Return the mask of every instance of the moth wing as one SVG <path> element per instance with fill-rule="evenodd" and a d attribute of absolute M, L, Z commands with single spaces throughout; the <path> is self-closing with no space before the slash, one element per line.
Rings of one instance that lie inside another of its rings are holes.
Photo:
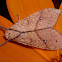
<path fill-rule="evenodd" d="M 53 27 L 56 23 L 61 12 L 61 10 L 53 8 L 49 8 L 41 10 L 40 9 L 41 14 L 40 17 L 42 17 L 42 20 L 39 20 L 37 23 L 37 29 L 41 29 L 51 27 Z"/>
<path fill-rule="evenodd" d="M 30 31 L 40 29 L 51 27 L 53 27 L 56 23 L 61 12 L 59 9 L 51 8 L 46 8 L 48 9 L 44 9 L 36 12 L 29 16 L 25 18 L 19 22 L 18 22 L 11 27 L 11 29 L 12 29 L 20 31 Z M 15 29 L 15 27 L 16 27 L 16 28 Z"/>
<path fill-rule="evenodd" d="M 12 40 L 18 42 L 18 43 L 22 43 L 22 44 L 34 47 L 44 49 L 50 50 L 54 50 L 61 49 L 62 47 L 62 36 L 61 35 L 56 29 L 52 28 L 47 28 L 49 29 L 44 29 L 31 32 L 22 33 L 21 35 L 14 39 Z"/>
<path fill-rule="evenodd" d="M 37 31 L 38 36 L 42 39 L 47 47 L 48 48 L 50 49 L 48 50 L 54 50 L 61 49 L 62 47 L 62 36 L 61 35 L 56 29 L 52 28 L 47 28 L 49 29 L 45 29 Z M 45 43 L 45 41 L 46 41 L 46 42 Z"/>

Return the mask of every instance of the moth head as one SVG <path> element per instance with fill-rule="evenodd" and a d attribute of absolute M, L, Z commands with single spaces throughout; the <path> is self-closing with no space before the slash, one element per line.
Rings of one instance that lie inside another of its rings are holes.
<path fill-rule="evenodd" d="M 18 32 L 11 30 L 7 30 L 4 35 L 5 38 L 9 40 L 11 40 L 15 38 L 15 36 L 16 38 L 18 34 L 19 36 L 19 32 Z"/>

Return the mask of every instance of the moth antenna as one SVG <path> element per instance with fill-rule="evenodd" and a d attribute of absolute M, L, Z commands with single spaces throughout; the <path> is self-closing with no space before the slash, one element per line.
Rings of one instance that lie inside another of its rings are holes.
<path fill-rule="evenodd" d="M 1 44 L 0 47 L 7 43 L 9 40 L 7 40 L 7 41 Z"/>
<path fill-rule="evenodd" d="M 20 17 L 19 14 L 17 14 L 18 18 L 18 23 L 20 21 Z"/>
<path fill-rule="evenodd" d="M 0 26 L 0 28 L 2 28 L 7 30 L 7 28 Z"/>

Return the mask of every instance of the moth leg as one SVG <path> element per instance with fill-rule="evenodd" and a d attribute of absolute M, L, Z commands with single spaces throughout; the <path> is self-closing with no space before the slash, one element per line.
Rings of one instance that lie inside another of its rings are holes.
<path fill-rule="evenodd" d="M 19 14 L 17 14 L 18 18 L 18 23 L 20 21 L 20 17 Z"/>

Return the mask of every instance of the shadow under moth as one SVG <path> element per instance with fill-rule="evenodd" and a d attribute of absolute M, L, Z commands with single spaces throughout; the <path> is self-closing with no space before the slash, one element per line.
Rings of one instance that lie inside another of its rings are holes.
<path fill-rule="evenodd" d="M 47 8 L 36 12 L 29 16 L 25 18 L 20 21 L 19 21 L 8 29 L 5 33 L 4 35 L 7 40 L 12 40 L 12 41 L 20 43 L 26 45 L 38 48 L 50 50 L 54 50 L 61 49 L 62 47 L 62 35 L 58 32 L 60 31 L 58 31 L 54 28 L 53 28 L 55 25 L 61 12 L 59 9 L 51 8 Z"/>

